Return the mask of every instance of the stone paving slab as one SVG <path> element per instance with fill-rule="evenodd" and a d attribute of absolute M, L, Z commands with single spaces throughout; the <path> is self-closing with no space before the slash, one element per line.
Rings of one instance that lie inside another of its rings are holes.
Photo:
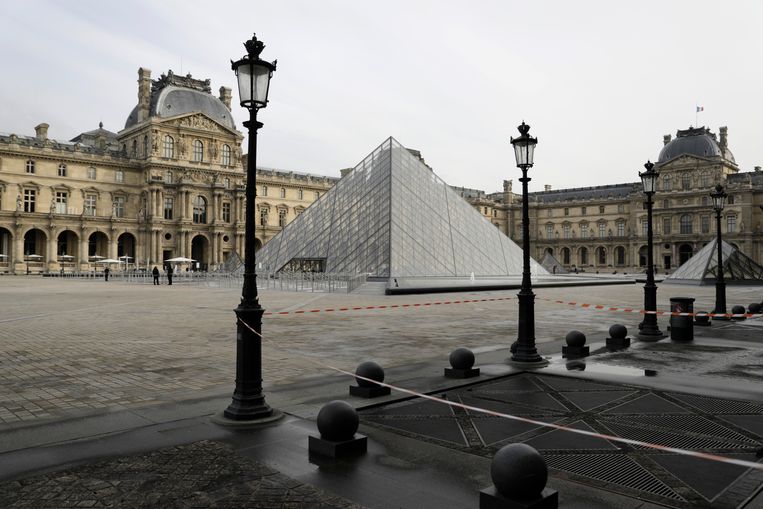
<path fill-rule="evenodd" d="M 294 509 L 305 508 L 328 509 L 361 509 L 362 506 L 290 478 L 256 461 L 238 455 L 229 447 L 212 441 L 202 441 L 191 444 L 166 448 L 140 455 L 130 456 L 8 482 L 0 483 L 0 508 L 95 508 L 118 507 L 141 508 L 222 508 Z"/>

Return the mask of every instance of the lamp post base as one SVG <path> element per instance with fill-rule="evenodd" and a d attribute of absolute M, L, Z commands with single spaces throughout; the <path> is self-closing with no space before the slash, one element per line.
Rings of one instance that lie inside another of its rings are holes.
<path fill-rule="evenodd" d="M 667 334 L 662 333 L 659 329 L 647 330 L 642 329 L 637 335 L 638 339 L 643 342 L 654 342 L 658 341 L 667 337 Z"/>
<path fill-rule="evenodd" d="M 284 414 L 280 410 L 270 409 L 270 415 L 247 420 L 240 420 L 228 418 L 225 414 L 225 412 L 219 412 L 215 414 L 210 418 L 213 423 L 222 426 L 234 428 L 254 428 L 271 424 L 283 418 Z"/>

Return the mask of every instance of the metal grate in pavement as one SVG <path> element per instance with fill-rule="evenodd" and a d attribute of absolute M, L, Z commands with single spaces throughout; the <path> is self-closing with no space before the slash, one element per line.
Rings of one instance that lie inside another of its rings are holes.
<path fill-rule="evenodd" d="M 763 414 L 763 405 L 744 401 L 723 399 L 710 397 L 685 394 L 669 393 L 669 396 L 694 407 L 704 412 L 714 414 Z"/>

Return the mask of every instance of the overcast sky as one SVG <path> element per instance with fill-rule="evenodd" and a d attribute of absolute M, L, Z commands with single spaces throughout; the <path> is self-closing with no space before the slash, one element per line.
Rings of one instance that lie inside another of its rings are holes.
<path fill-rule="evenodd" d="M 0 132 L 32 135 L 38 122 L 50 123 L 50 138 L 69 139 L 102 123 L 108 130 L 119 131 L 137 100 L 137 68 L 148 67 L 155 79 L 168 70 L 210 80 L 215 94 L 221 85 L 234 88 L 233 114 L 240 130 L 247 111 L 237 106 L 234 76 L 229 63 L 245 54 L 242 43 L 254 33 L 267 45 L 261 57 L 278 61 L 267 108 L 260 111 L 259 166 L 337 176 L 341 168 L 354 166 L 388 136 L 422 152 L 427 162 L 448 184 L 499 191 L 503 180 L 519 178 L 508 137 L 517 135 L 516 126 L 524 119 L 539 139 L 530 187 L 534 191 L 549 183 L 554 189 L 637 181 L 644 162 L 657 159 L 664 135 L 694 125 L 696 105 L 704 107 L 698 123 L 713 128 L 729 126 L 729 145 L 743 172 L 763 163 L 761 132 L 755 123 L 762 113 L 763 4 L 759 1 L 553 1 L 337 0 L 210 2 L 186 0 L 4 1 L 0 22 L 0 44 L 3 50 L 0 90 Z"/>

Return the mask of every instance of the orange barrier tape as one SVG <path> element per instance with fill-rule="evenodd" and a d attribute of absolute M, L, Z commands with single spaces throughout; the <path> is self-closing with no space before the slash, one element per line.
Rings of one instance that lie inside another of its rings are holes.
<path fill-rule="evenodd" d="M 659 311 L 649 311 L 641 309 L 636 309 L 628 307 L 613 307 L 601 305 L 594 305 L 587 303 L 581 303 L 550 299 L 538 298 L 538 300 L 579 307 L 586 309 L 606 310 L 612 312 L 620 312 L 644 314 L 654 314 L 658 316 L 689 316 L 693 317 L 700 316 L 716 317 L 735 318 L 760 318 L 763 314 L 742 313 L 738 314 L 728 313 L 717 313 L 697 312 L 693 313 L 683 312 Z"/>
<path fill-rule="evenodd" d="M 300 353 L 289 351 L 322 367 L 330 369 L 354 378 L 374 383 L 374 384 L 413 396 L 451 406 L 534 425 L 559 430 L 565 431 L 635 446 L 643 447 L 729 464 L 755 469 L 763 470 L 763 464 L 700 452 L 681 449 L 589 431 L 578 429 L 556 424 L 544 422 L 464 404 L 421 393 L 361 376 L 324 363 L 316 359 Z M 263 336 L 242 320 L 241 323 L 260 338 L 264 340 Z M 275 346 L 279 350 L 286 351 L 286 349 Z"/>
<path fill-rule="evenodd" d="M 441 305 L 449 305 L 473 303 L 512 300 L 516 297 L 497 297 L 495 298 L 469 299 L 438 301 L 419 303 L 394 304 L 388 305 L 357 306 L 351 307 L 330 308 L 305 310 L 270 312 L 265 312 L 263 316 L 276 316 L 298 314 L 329 312 L 340 312 L 366 310 L 398 309 L 403 308 L 414 308 Z"/>

